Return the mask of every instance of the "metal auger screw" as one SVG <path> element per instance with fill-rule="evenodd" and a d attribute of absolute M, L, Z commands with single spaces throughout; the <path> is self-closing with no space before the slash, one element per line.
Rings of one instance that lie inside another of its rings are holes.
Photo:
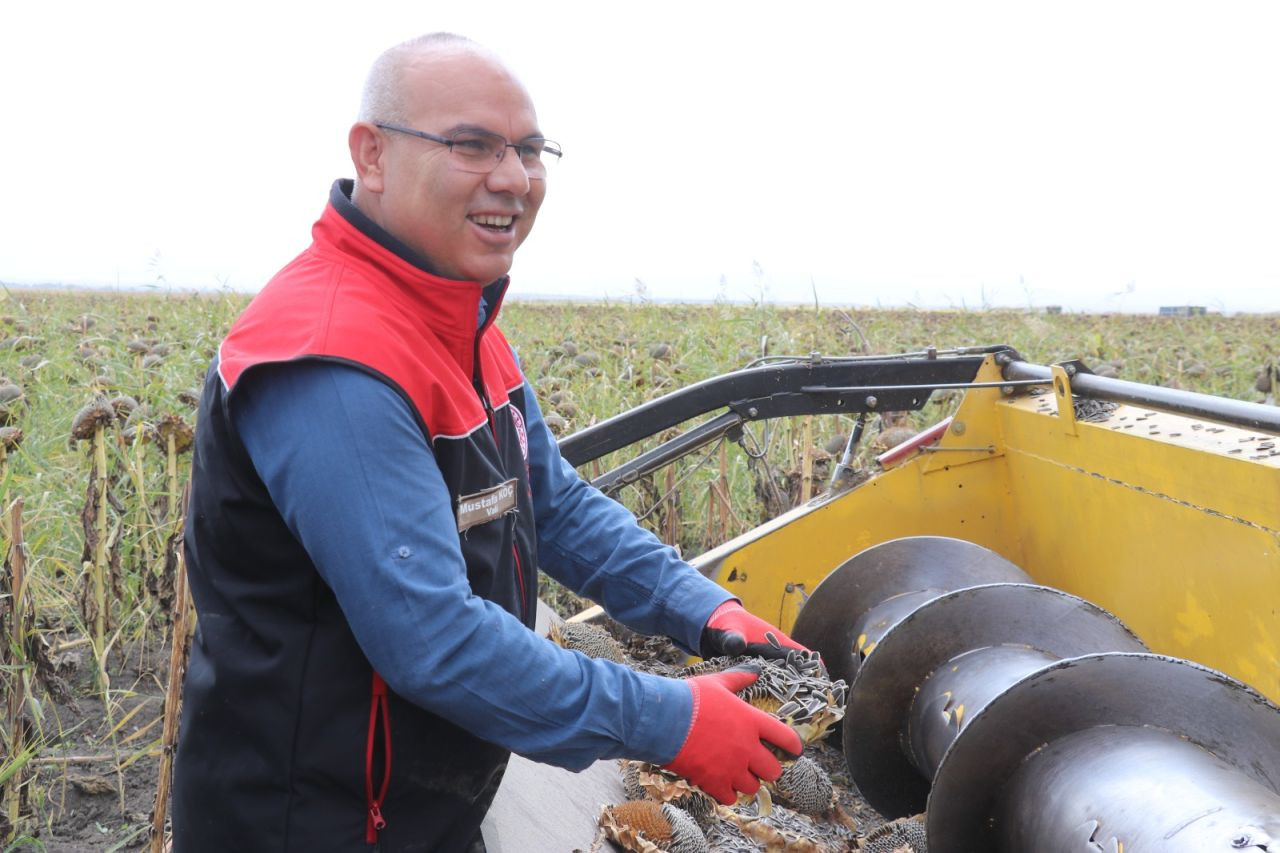
<path fill-rule="evenodd" d="M 865 400 L 865 404 L 868 409 L 875 409 L 878 404 L 878 398 L 873 395 L 868 395 Z"/>

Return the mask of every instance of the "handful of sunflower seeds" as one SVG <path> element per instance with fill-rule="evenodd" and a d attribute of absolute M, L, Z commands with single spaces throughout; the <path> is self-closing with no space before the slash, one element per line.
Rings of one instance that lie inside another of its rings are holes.
<path fill-rule="evenodd" d="M 688 677 L 720 671 L 748 661 L 760 668 L 760 677 L 737 695 L 754 706 L 777 717 L 797 731 L 806 746 L 826 737 L 832 726 L 843 718 L 848 685 L 842 680 L 832 681 L 818 653 L 799 649 L 787 649 L 782 659 L 720 657 L 706 660 L 677 672 L 677 677 Z M 770 634 L 770 641 L 781 651 L 781 647 Z"/>

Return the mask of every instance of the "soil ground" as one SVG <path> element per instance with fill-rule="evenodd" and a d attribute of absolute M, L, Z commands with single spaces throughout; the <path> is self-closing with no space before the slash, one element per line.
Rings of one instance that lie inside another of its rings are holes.
<path fill-rule="evenodd" d="M 148 842 L 158 774 L 164 693 L 169 655 L 167 645 L 155 634 L 126 646 L 108 658 L 110 709 L 93 686 L 93 665 L 88 646 L 71 644 L 58 654 L 59 641 L 51 638 L 59 673 L 70 689 L 60 701 L 39 692 L 44 719 L 41 727 L 46 743 L 35 760 L 19 840 L 6 849 L 58 853 L 141 849 Z"/>

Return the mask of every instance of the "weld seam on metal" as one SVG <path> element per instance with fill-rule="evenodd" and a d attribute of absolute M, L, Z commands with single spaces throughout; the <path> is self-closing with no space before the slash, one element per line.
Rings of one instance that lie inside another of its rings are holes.
<path fill-rule="evenodd" d="M 1280 536 L 1280 529 L 1271 528 L 1256 522 L 1211 508 L 1173 497 L 1161 492 L 1113 478 L 1103 474 L 1064 463 L 1026 451 L 1018 451 L 1026 456 L 1044 462 L 1115 485 L 1119 486 L 1144 495 L 1161 499 L 1182 507 L 1195 510 L 1217 518 L 1233 522 L 1262 531 L 1271 535 Z"/>
<path fill-rule="evenodd" d="M 1193 824 L 1205 818 L 1218 813 L 1224 810 L 1224 806 L 1218 806 L 1208 810 L 1202 814 L 1193 817 L 1176 827 L 1162 838 L 1164 840 L 1170 840 Z"/>

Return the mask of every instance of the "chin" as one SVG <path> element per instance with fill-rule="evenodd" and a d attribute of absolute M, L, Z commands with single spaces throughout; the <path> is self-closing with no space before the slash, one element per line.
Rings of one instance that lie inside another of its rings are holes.
<path fill-rule="evenodd" d="M 490 263 L 469 268 L 469 271 L 462 276 L 463 280 L 475 281 L 486 285 L 506 275 L 511 267 L 511 262 L 504 263 Z"/>

